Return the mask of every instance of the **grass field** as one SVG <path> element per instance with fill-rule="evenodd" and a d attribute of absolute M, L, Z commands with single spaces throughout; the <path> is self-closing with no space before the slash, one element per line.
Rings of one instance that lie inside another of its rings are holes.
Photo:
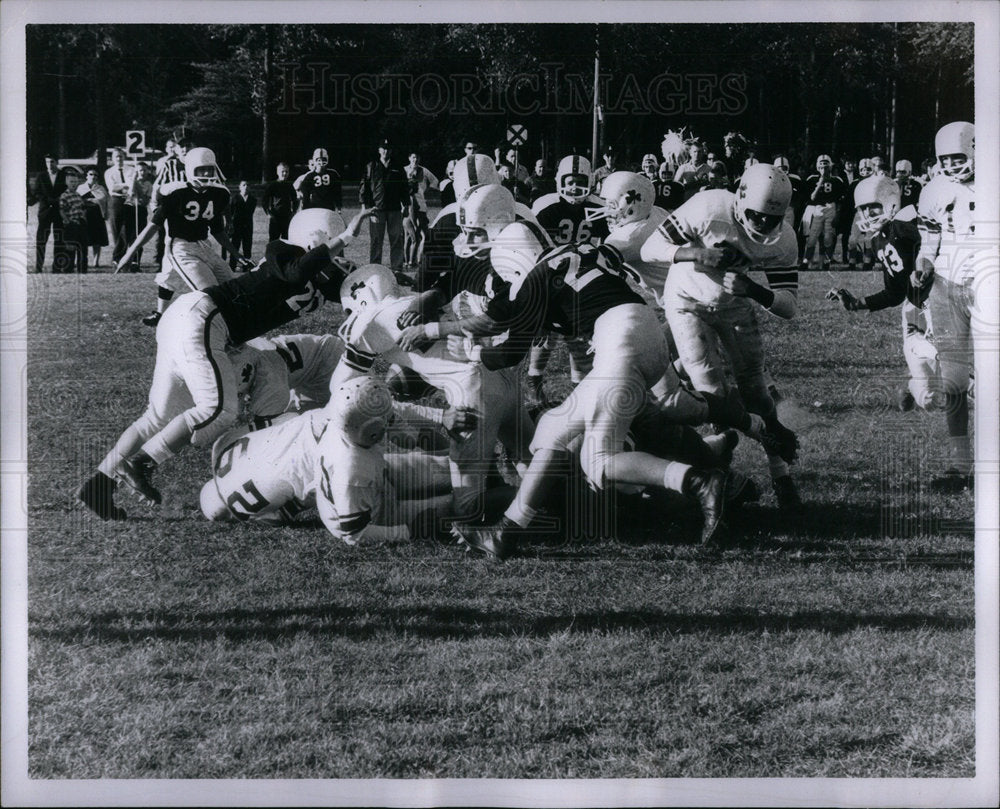
<path fill-rule="evenodd" d="M 892 410 L 892 392 L 905 380 L 897 311 L 851 316 L 821 298 L 832 282 L 868 293 L 881 283 L 870 274 L 804 275 L 798 320 L 787 323 L 762 317 L 770 369 L 786 398 L 782 414 L 799 432 L 803 450 L 794 472 L 808 508 L 796 519 L 776 513 L 762 452 L 742 443 L 735 464 L 756 477 L 766 494 L 734 524 L 740 543 L 727 551 L 707 551 L 691 543 L 698 515 L 676 501 L 657 513 L 625 515 L 612 536 L 584 539 L 544 557 L 492 564 L 449 547 L 418 543 L 350 548 L 336 543 L 315 523 L 285 529 L 207 523 L 197 510 L 197 493 L 208 472 L 207 452 L 189 449 L 158 472 L 166 504 L 153 510 L 126 500 L 130 520 L 106 525 L 74 505 L 73 490 L 144 405 L 154 357 L 154 333 L 138 322 L 155 301 L 150 274 L 29 277 L 29 769 L 32 778 L 624 778 L 753 776 L 968 777 L 975 775 L 973 497 L 932 492 L 924 485 L 941 460 L 943 418 Z M 339 321 L 339 308 L 330 306 L 293 326 L 295 331 L 326 332 Z M 347 254 L 366 262 L 364 235 Z"/>

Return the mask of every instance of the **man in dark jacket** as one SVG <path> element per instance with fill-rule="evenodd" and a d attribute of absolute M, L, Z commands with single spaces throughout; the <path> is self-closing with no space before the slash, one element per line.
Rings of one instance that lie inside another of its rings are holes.
<path fill-rule="evenodd" d="M 395 271 L 402 270 L 404 261 L 404 247 L 402 217 L 409 200 L 408 180 L 402 166 L 393 159 L 392 146 L 385 138 L 378 146 L 379 158 L 367 164 L 359 189 L 360 202 L 365 207 L 373 210 L 370 226 L 370 263 L 382 264 L 383 237 L 388 229 L 390 249 L 390 268 Z"/>
<path fill-rule="evenodd" d="M 238 191 L 232 195 L 230 206 L 231 240 L 244 256 L 250 257 L 252 253 L 254 212 L 257 206 L 257 199 L 249 190 L 248 182 L 244 180 L 239 183 Z M 230 267 L 235 270 L 238 256 L 231 253 L 229 261 Z"/>
<path fill-rule="evenodd" d="M 51 155 L 45 155 L 45 169 L 38 174 L 28 202 L 38 202 L 38 224 L 36 236 L 36 272 L 42 273 L 45 257 L 45 252 L 50 230 L 53 234 L 53 273 L 63 254 L 62 237 L 62 222 L 60 217 L 59 198 L 66 189 L 64 170 L 58 168 L 58 160 Z"/>
<path fill-rule="evenodd" d="M 283 162 L 277 165 L 276 170 L 277 179 L 270 182 L 265 188 L 261 206 L 269 218 L 269 241 L 287 237 L 289 223 L 298 206 L 298 197 L 292 182 L 288 179 L 289 175 L 289 166 Z"/>

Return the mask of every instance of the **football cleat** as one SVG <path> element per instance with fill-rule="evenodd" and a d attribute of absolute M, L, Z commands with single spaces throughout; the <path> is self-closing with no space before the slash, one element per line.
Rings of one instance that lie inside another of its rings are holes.
<path fill-rule="evenodd" d="M 761 443 L 767 453 L 777 455 L 788 464 L 794 464 L 797 458 L 797 452 L 799 445 L 796 434 L 774 418 L 765 428 L 761 436 Z"/>
<path fill-rule="evenodd" d="M 904 412 L 912 411 L 916 405 L 914 397 L 907 387 L 902 387 L 897 390 L 896 395 L 896 404 L 899 411 Z"/>
<path fill-rule="evenodd" d="M 162 502 L 162 494 L 151 484 L 151 475 L 156 466 L 155 462 L 147 458 L 141 458 L 133 461 L 123 461 L 118 471 L 118 478 L 132 489 L 143 500 L 148 503 L 157 505 Z"/>
<path fill-rule="evenodd" d="M 154 311 L 152 313 L 142 318 L 142 323 L 147 326 L 156 328 L 162 316 L 162 312 Z"/>
<path fill-rule="evenodd" d="M 704 471 L 692 469 L 685 480 L 684 490 L 687 495 L 698 501 L 703 515 L 703 526 L 700 539 L 702 545 L 720 544 L 728 538 L 728 529 L 723 520 L 726 501 L 728 474 L 719 470 Z"/>
<path fill-rule="evenodd" d="M 726 509 L 730 514 L 733 509 L 738 508 L 748 503 L 754 503 L 759 501 L 761 495 L 760 488 L 752 478 L 736 471 L 731 471 L 726 493 Z"/>
<path fill-rule="evenodd" d="M 792 478 L 788 475 L 783 475 L 773 480 L 772 485 L 777 501 L 779 509 L 783 511 L 796 511 L 802 508 L 802 502 Z"/>
<path fill-rule="evenodd" d="M 470 524 L 454 524 L 451 529 L 452 534 L 467 550 L 482 553 L 493 559 L 503 561 L 515 555 L 517 551 L 517 539 L 513 532 L 518 528 L 504 519 L 501 522 L 491 526 L 478 526 Z"/>
<path fill-rule="evenodd" d="M 103 473 L 98 471 L 81 485 L 76 497 L 103 520 L 123 520 L 127 517 L 125 510 L 116 506 L 113 501 L 113 495 L 117 485 L 114 480 Z"/>

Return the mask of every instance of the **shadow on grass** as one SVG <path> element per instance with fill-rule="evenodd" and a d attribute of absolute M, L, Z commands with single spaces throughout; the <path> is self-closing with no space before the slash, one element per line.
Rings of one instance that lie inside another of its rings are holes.
<path fill-rule="evenodd" d="M 575 633 L 642 631 L 655 636 L 705 633 L 720 634 L 803 631 L 842 633 L 871 628 L 889 631 L 939 630 L 944 631 L 968 630 L 974 626 L 973 618 L 912 612 L 860 614 L 833 610 L 802 611 L 789 614 L 762 614 L 747 609 L 708 614 L 632 610 L 565 614 L 530 617 L 518 612 L 486 610 L 474 607 L 441 607 L 387 606 L 374 610 L 367 606 L 320 605 L 269 609 L 237 609 L 214 612 L 159 610 L 96 613 L 77 623 L 31 627 L 29 633 L 33 638 L 66 641 L 136 642 L 150 639 L 192 641 L 217 640 L 290 639 L 299 633 L 362 640 L 393 634 L 432 639 L 479 639 L 497 637 L 545 637 L 571 631 Z"/>

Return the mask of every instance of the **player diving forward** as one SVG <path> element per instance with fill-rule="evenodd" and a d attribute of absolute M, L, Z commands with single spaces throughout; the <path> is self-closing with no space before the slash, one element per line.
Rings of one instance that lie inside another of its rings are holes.
<path fill-rule="evenodd" d="M 240 255 L 226 232 L 225 222 L 230 196 L 212 150 L 200 147 L 189 150 L 184 158 L 186 182 L 168 183 L 159 188 L 155 210 L 149 223 L 130 246 L 117 265 L 118 270 L 127 265 L 134 254 L 166 224 L 166 250 L 161 270 L 156 277 L 158 293 L 156 310 L 142 320 L 144 324 L 155 327 L 174 294 L 194 290 L 203 290 L 231 279 L 234 273 L 207 240 L 210 233 L 224 249 L 234 255 Z"/>
<path fill-rule="evenodd" d="M 925 409 L 942 408 L 937 353 L 933 340 L 931 324 L 926 305 L 932 279 L 914 272 L 921 242 L 915 210 L 911 205 L 899 211 L 900 197 L 899 186 L 886 176 L 872 176 L 858 182 L 854 193 L 858 230 L 870 238 L 871 248 L 882 267 L 884 289 L 859 299 L 846 289 L 832 289 L 826 294 L 830 300 L 839 300 L 847 311 L 877 311 L 902 304 L 903 351 L 910 375 L 907 387 L 899 391 L 897 399 L 901 410 L 909 410 L 916 406 Z"/>
<path fill-rule="evenodd" d="M 451 486 L 447 458 L 420 452 L 388 452 L 383 439 L 394 417 L 394 405 L 384 384 L 369 377 L 358 377 L 337 387 L 327 408 L 287 417 L 265 429 L 221 438 L 214 454 L 213 478 L 202 487 L 200 501 L 203 513 L 209 520 L 257 520 L 277 525 L 290 523 L 303 510 L 316 505 L 324 525 L 336 537 L 351 545 L 363 540 L 408 539 L 425 531 L 428 524 L 414 519 L 428 510 L 446 507 Z M 410 407 L 429 414 L 441 425 L 449 424 L 452 430 L 466 429 L 475 422 L 471 413 Z"/>
<path fill-rule="evenodd" d="M 209 445 L 235 421 L 238 415 L 237 372 L 226 351 L 227 347 L 248 341 L 319 307 L 328 298 L 336 299 L 341 283 L 352 266 L 338 255 L 355 237 L 368 214 L 363 208 L 342 232 L 343 220 L 339 214 L 319 208 L 297 213 L 289 227 L 289 239 L 270 242 L 260 267 L 220 285 L 185 295 L 167 311 L 157 329 L 157 356 L 151 391 L 175 390 L 177 377 L 182 378 L 189 406 L 179 413 L 167 415 L 151 398 L 146 411 L 125 432 L 77 494 L 80 500 L 104 519 L 123 519 L 126 513 L 112 502 L 117 478 L 123 481 L 149 503 L 160 503 L 163 497 L 150 481 L 154 469 L 189 444 Z"/>
<path fill-rule="evenodd" d="M 735 194 L 721 189 L 703 190 L 669 215 L 640 249 L 642 261 L 669 265 L 663 296 L 664 307 L 681 363 L 695 389 L 724 396 L 728 390 L 724 353 L 728 358 L 746 409 L 761 416 L 770 434 L 791 436 L 780 453 L 765 446 L 773 485 L 780 509 L 794 509 L 802 505 L 788 469 L 795 458 L 795 438 L 778 422 L 776 408 L 766 382 L 762 341 L 753 306 L 755 302 L 779 318 L 790 319 L 796 314 L 797 270 L 797 241 L 792 227 L 782 220 L 791 198 L 791 184 L 786 174 L 770 165 L 757 163 L 745 171 Z M 752 269 L 765 271 L 768 286 L 760 285 L 747 274 Z"/>

